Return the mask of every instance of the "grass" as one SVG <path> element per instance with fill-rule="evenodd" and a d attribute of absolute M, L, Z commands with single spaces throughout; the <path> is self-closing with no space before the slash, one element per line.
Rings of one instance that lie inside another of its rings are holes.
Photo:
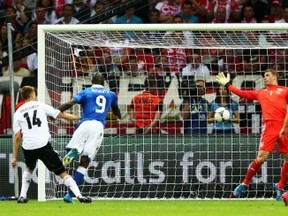
<path fill-rule="evenodd" d="M 0 208 L 1 216 L 73 216 L 80 216 L 84 215 L 99 216 L 163 216 L 211 216 L 241 216 L 254 216 L 258 215 L 265 216 L 280 216 L 288 214 L 288 207 L 285 206 L 283 202 L 279 202 L 272 200 L 166 200 L 154 200 L 150 201 L 146 200 L 96 200 L 90 204 L 82 204 L 77 201 L 73 204 L 68 204 L 61 201 L 56 201 L 38 202 L 35 200 L 31 200 L 26 204 L 19 204 L 14 201 L 0 201 Z"/>

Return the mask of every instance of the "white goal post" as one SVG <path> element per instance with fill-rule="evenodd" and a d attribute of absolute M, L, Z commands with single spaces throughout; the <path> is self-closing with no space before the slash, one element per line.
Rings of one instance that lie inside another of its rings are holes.
<path fill-rule="evenodd" d="M 116 123 L 111 121 L 112 126 L 107 127 L 105 131 L 107 136 L 95 160 L 91 164 L 87 178 L 81 187 L 82 192 L 93 197 L 108 198 L 228 198 L 233 187 L 241 181 L 250 162 L 254 159 L 259 143 L 261 113 L 255 102 L 244 102 L 233 94 L 232 98 L 239 104 L 239 111 L 243 117 L 243 122 L 249 114 L 249 124 L 243 126 L 235 125 L 236 134 L 224 135 L 211 135 L 213 131 L 213 124 L 208 125 L 208 134 L 197 136 L 187 136 L 184 132 L 183 126 L 176 128 L 183 121 L 180 109 L 182 99 L 179 90 L 179 80 L 175 79 L 180 76 L 188 62 L 181 66 L 177 64 L 177 68 L 171 69 L 176 63 L 169 63 L 171 79 L 165 93 L 162 123 L 167 126 L 163 130 L 161 135 L 135 135 L 135 128 L 130 126 L 129 113 L 131 97 L 142 91 L 129 92 L 129 84 L 131 77 L 127 78 L 126 67 L 131 64 L 126 62 L 121 70 L 120 85 L 117 90 L 119 102 L 124 113 L 127 112 L 124 119 Z M 215 70 L 212 64 L 208 67 L 211 74 L 204 77 L 207 88 L 213 89 L 204 96 L 210 104 L 215 98 L 215 76 L 219 71 L 234 72 L 233 67 L 239 66 L 239 74 L 234 74 L 233 84 L 239 87 L 248 80 L 252 82 L 255 89 L 264 87 L 264 83 L 262 78 L 263 68 L 272 67 L 272 62 L 268 64 L 261 62 L 261 58 L 270 59 L 270 55 L 276 51 L 283 54 L 275 55 L 273 63 L 277 63 L 281 57 L 281 68 L 286 67 L 286 57 L 288 60 L 288 39 L 279 35 L 288 34 L 288 24 L 284 23 L 238 24 L 141 24 L 57 25 L 38 25 L 38 100 L 56 106 L 67 100 L 77 91 L 89 85 L 90 74 L 77 73 L 85 67 L 91 69 L 90 65 L 82 62 L 83 56 L 89 58 L 88 49 L 100 49 L 102 55 L 107 47 L 111 50 L 128 48 L 135 49 L 163 50 L 178 49 L 197 51 L 202 62 L 207 65 L 214 60 Z M 268 198 L 273 196 L 272 187 L 272 181 L 278 181 L 281 163 L 281 159 L 277 154 L 269 159 L 262 168 L 262 173 L 254 178 L 250 192 L 245 193 L 245 197 Z M 51 176 L 42 163 L 38 163 L 38 201 L 62 197 L 66 190 L 59 179 Z M 70 123 L 57 121 L 51 124 L 54 149 L 61 151 L 61 157 L 65 154 L 64 147 L 68 142 L 73 128 Z M 257 57 L 258 69 L 247 69 L 245 74 L 245 64 L 252 64 L 253 57 Z M 235 61 L 236 57 L 228 64 L 228 58 L 232 54 L 226 54 L 231 50 L 239 55 L 239 61 Z M 156 66 L 155 59 L 167 55 L 157 51 L 154 57 L 152 69 Z M 77 164 L 75 160 L 73 167 L 69 167 L 69 172 L 72 176 Z M 127 57 L 127 53 L 120 53 L 117 58 Z M 79 107 L 69 111 L 79 114 Z M 68 85 L 70 90 L 63 93 L 60 89 L 67 88 Z M 81 57 L 80 62 L 75 62 L 77 57 Z M 96 59 L 92 67 L 98 64 L 96 55 Z M 60 79 L 62 86 L 57 86 Z M 147 75 L 148 68 L 143 74 Z M 140 80 L 133 78 L 136 83 Z M 215 51 L 212 57 L 211 50 Z M 259 51 L 266 50 L 265 54 Z M 112 87 L 105 83 L 106 87 Z M 160 37 L 154 36 L 159 33 Z M 245 54 L 244 50 L 250 53 Z"/>

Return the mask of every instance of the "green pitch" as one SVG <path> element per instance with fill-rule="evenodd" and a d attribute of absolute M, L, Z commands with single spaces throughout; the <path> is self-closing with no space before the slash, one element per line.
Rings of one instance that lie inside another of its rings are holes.
<path fill-rule="evenodd" d="M 223 200 L 176 200 L 165 201 L 159 200 L 155 201 L 123 200 L 94 200 L 94 202 L 90 204 L 82 204 L 77 201 L 73 204 L 68 204 L 61 201 L 56 201 L 38 202 L 35 200 L 31 200 L 26 204 L 18 204 L 14 201 L 0 201 L 0 212 L 1 216 L 85 216 L 155 216 L 203 216 L 258 216 L 274 216 L 288 215 L 288 207 L 285 206 L 283 202 L 279 202 L 272 200 Z"/>

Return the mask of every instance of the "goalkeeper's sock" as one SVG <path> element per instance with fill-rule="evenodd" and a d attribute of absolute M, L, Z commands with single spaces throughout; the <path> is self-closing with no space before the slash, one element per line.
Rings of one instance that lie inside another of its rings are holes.
<path fill-rule="evenodd" d="M 261 164 L 255 159 L 250 165 L 248 169 L 244 180 L 243 183 L 244 184 L 247 186 L 248 186 L 251 180 L 255 175 L 255 174 L 259 172 L 261 168 Z"/>
<path fill-rule="evenodd" d="M 73 177 L 77 185 L 80 185 L 83 181 L 85 174 L 86 176 L 87 170 L 87 169 L 81 166 L 79 166 Z M 70 189 L 68 192 L 71 198 L 72 196 L 73 198 L 74 194 Z"/>
<path fill-rule="evenodd" d="M 70 189 L 68 190 L 71 190 L 76 197 L 81 197 L 81 194 L 79 189 L 76 183 L 73 178 L 69 175 L 66 175 L 63 179 L 64 184 Z"/>
<path fill-rule="evenodd" d="M 23 172 L 22 181 L 22 185 L 20 195 L 20 197 L 24 197 L 25 199 L 27 197 L 27 193 L 31 182 L 32 174 L 32 173 L 26 170 Z"/>
<path fill-rule="evenodd" d="M 288 162 L 285 161 L 282 166 L 281 169 L 281 173 L 280 180 L 277 185 L 279 187 L 277 188 L 283 189 L 284 189 L 284 188 L 286 185 L 286 183 L 288 179 Z"/>

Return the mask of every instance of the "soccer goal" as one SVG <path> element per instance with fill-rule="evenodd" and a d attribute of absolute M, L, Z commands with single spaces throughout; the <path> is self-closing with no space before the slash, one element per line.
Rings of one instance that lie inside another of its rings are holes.
<path fill-rule="evenodd" d="M 241 182 L 251 161 L 256 157 L 261 129 L 261 108 L 257 102 L 244 100 L 234 95 L 230 96 L 237 105 L 235 109 L 239 115 L 239 121 L 231 124 L 231 133 L 215 133 L 214 122 L 203 125 L 209 115 L 211 103 L 215 100 L 219 89 L 214 76 L 220 71 L 230 72 L 233 85 L 243 89 L 258 89 L 264 87 L 263 74 L 266 68 L 274 68 L 280 72 L 280 84 L 286 85 L 286 77 L 288 50 L 287 24 L 274 24 L 176 24 L 110 25 L 38 25 L 38 54 L 39 58 L 38 79 L 38 99 L 55 107 L 68 100 L 79 90 L 91 85 L 91 74 L 98 71 L 106 77 L 105 87 L 109 88 L 117 94 L 123 119 L 117 120 L 111 113 L 107 117 L 104 141 L 95 159 L 90 164 L 88 174 L 80 188 L 83 194 L 96 198 L 152 198 L 164 199 L 229 198 L 234 187 Z M 146 90 L 145 80 L 149 76 L 155 76 L 159 85 L 155 94 L 163 100 L 163 108 L 158 133 L 141 135 L 135 124 L 131 119 L 131 102 L 134 96 Z M 282 159 L 276 152 L 263 166 L 261 172 L 254 177 L 248 190 L 243 194 L 243 198 L 273 198 L 272 182 L 278 182 Z M 63 197 L 67 190 L 59 178 L 54 176 L 39 163 L 38 168 L 38 200 L 43 200 Z M 50 123 L 53 147 L 60 152 L 62 158 L 65 154 L 65 146 L 69 141 L 75 126 L 73 122 L 56 121 Z M 205 80 L 204 96 L 206 106 L 200 106 L 199 102 L 189 106 L 189 114 L 194 124 L 183 118 L 182 105 L 183 99 L 190 101 L 200 92 L 195 82 Z M 72 176 L 78 165 L 77 158 L 67 169 Z M 81 115 L 81 108 L 76 106 L 68 112 Z M 204 132 L 190 132 L 203 126 Z"/>

